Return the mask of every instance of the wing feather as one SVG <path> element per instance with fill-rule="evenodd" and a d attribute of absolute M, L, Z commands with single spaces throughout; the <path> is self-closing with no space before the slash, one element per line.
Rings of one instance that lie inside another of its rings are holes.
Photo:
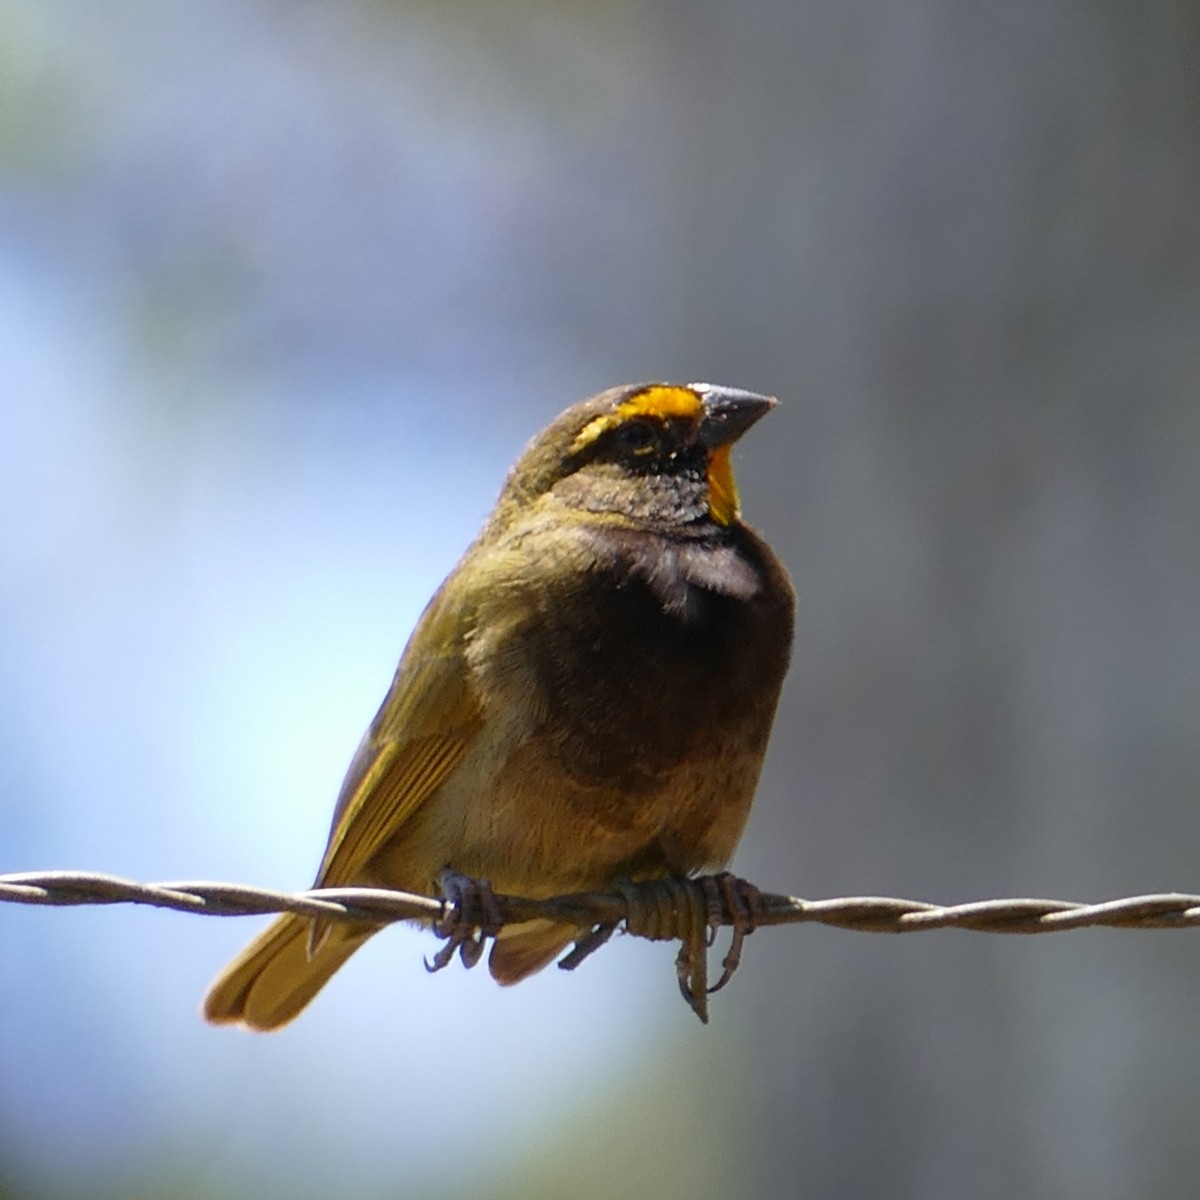
<path fill-rule="evenodd" d="M 461 762 L 482 724 L 482 711 L 473 686 L 465 654 L 464 622 L 439 593 L 424 614 L 405 652 L 388 693 L 351 764 L 336 807 L 328 844 L 317 878 L 317 886 L 352 885 L 369 862 Z"/>

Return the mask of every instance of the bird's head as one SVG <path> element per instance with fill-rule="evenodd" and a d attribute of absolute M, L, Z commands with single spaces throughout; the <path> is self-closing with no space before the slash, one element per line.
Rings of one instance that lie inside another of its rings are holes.
<path fill-rule="evenodd" d="M 730 459 L 732 446 L 748 428 L 777 404 L 774 398 L 737 389 L 701 383 L 682 385 L 651 383 L 614 388 L 568 408 L 531 442 L 508 476 L 498 509 L 501 520 L 538 504 L 609 517 L 647 528 L 676 528 L 704 522 L 727 528 L 739 519 L 739 499 Z"/>

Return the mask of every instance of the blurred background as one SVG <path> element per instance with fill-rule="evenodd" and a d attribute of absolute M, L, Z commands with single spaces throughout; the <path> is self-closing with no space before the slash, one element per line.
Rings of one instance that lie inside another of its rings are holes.
<path fill-rule="evenodd" d="M 567 403 L 620 381 L 705 379 L 777 393 L 782 406 L 738 451 L 744 507 L 793 571 L 801 600 L 798 648 L 738 871 L 767 888 L 812 897 L 870 893 L 950 902 L 1020 894 L 1088 900 L 1200 884 L 1200 7 L 1170 2 L 673 0 L 583 3 L 0 0 L 0 870 L 68 868 L 302 888 L 316 869 L 338 783 L 424 601 L 469 542 L 524 441 Z M 1157 1198 L 1194 1196 L 1200 1175 L 1200 934 L 1088 931 L 1037 939 L 943 932 L 898 939 L 801 926 L 759 933 L 704 1029 L 676 996 L 671 948 L 619 938 L 572 976 L 552 970 L 511 991 L 458 968 L 427 977 L 428 935 L 396 928 L 370 943 L 295 1026 L 269 1038 L 204 1027 L 196 1012 L 209 978 L 263 922 L 130 909 L 0 909 L 0 1193 L 6 1200 L 459 1197 Z"/>

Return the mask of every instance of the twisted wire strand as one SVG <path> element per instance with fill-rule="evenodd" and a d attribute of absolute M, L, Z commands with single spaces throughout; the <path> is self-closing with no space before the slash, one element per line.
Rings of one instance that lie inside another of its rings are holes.
<path fill-rule="evenodd" d="M 867 896 L 811 900 L 763 892 L 754 923 L 759 926 L 809 922 L 864 932 L 898 933 L 947 928 L 994 933 L 1044 933 L 1089 927 L 1176 929 L 1200 925 L 1200 894 L 1162 893 L 1127 897 L 1091 904 L 1036 898 L 995 899 L 946 906 L 899 898 Z M 409 893 L 375 888 L 326 888 L 290 893 L 243 885 L 201 881 L 141 883 L 102 873 L 59 870 L 0 874 L 0 902 L 49 906 L 74 906 L 131 903 L 212 916 L 257 915 L 288 912 L 334 920 L 368 921 L 383 925 L 406 919 L 434 923 L 447 918 L 447 906 L 443 901 Z M 496 897 L 504 925 L 542 918 L 584 926 L 625 923 L 630 911 L 631 896 L 641 885 L 633 884 L 621 892 L 579 893 L 540 900 L 501 895 Z M 730 924 L 728 914 L 709 912 L 709 925 Z M 654 936 L 653 931 L 633 930 L 641 936 Z"/>

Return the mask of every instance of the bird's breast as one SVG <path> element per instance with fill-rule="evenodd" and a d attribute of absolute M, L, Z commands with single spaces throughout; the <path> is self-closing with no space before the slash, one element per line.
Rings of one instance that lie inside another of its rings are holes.
<path fill-rule="evenodd" d="M 748 531 L 711 542 L 675 540 L 602 527 L 577 532 L 570 557 L 548 572 L 517 572 L 517 583 L 499 605 L 510 613 L 507 623 L 491 615 L 479 625 L 490 631 L 491 643 L 471 648 L 483 695 L 510 712 L 521 712 L 529 733 L 569 777 L 586 786 L 619 787 L 631 794 L 653 789 L 682 764 L 711 760 L 729 746 L 747 745 L 761 758 L 791 647 L 791 587 L 764 545 Z"/>

